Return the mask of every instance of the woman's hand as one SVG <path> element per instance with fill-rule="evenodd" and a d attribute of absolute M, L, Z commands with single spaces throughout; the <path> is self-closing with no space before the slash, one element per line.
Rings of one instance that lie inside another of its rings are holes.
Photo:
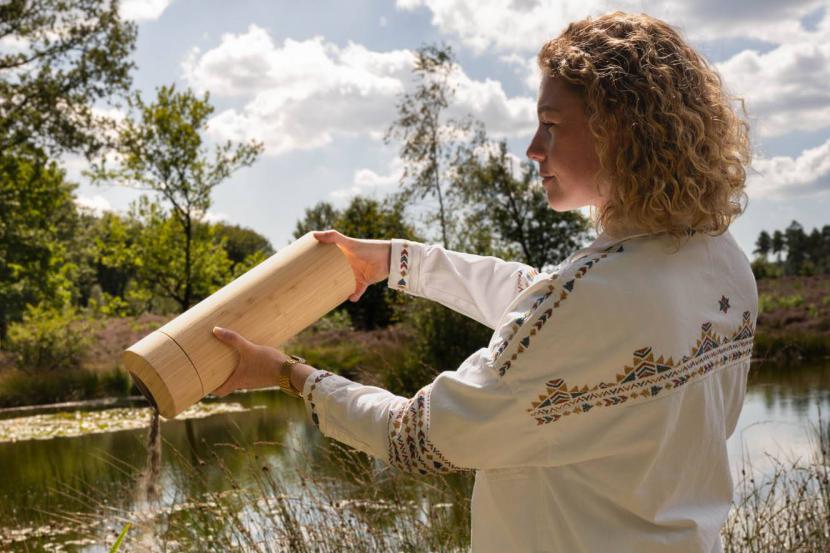
<path fill-rule="evenodd" d="M 314 238 L 323 243 L 335 243 L 345 254 L 353 270 L 357 284 L 354 293 L 348 298 L 355 303 L 370 285 L 388 278 L 390 267 L 391 240 L 358 239 L 347 237 L 336 230 L 314 231 Z"/>
<path fill-rule="evenodd" d="M 251 389 L 278 386 L 278 379 L 282 364 L 289 357 L 275 348 L 256 344 L 246 339 L 237 332 L 220 327 L 214 327 L 213 333 L 219 340 L 235 349 L 238 354 L 238 359 L 235 369 L 227 380 L 211 393 L 218 396 L 224 396 L 238 389 Z"/>

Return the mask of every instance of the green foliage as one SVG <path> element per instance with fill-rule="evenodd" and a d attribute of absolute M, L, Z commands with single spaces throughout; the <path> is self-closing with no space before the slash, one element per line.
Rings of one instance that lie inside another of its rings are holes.
<path fill-rule="evenodd" d="M 755 275 L 772 276 L 788 275 L 809 276 L 830 273 L 830 225 L 824 225 L 821 230 L 814 228 L 808 235 L 801 224 L 794 220 L 784 231 L 775 230 L 771 237 L 766 231 L 762 231 L 757 240 L 755 253 L 760 256 L 757 261 L 759 265 Z M 761 260 L 765 261 L 768 251 L 778 255 L 775 265 L 779 270 L 774 274 L 767 270 L 768 266 L 761 264 Z M 786 259 L 782 261 L 781 253 L 787 253 Z"/>
<path fill-rule="evenodd" d="M 239 168 L 251 165 L 262 151 L 262 144 L 255 142 L 235 145 L 230 141 L 217 145 L 210 154 L 203 138 L 209 117 L 214 111 L 207 93 L 200 99 L 189 89 L 179 93 L 173 85 L 159 87 L 154 103 L 146 103 L 137 91 L 128 99 L 132 114 L 120 126 L 115 148 L 120 160 L 114 169 L 110 169 L 105 158 L 94 164 L 88 174 L 94 181 L 154 190 L 170 207 L 170 217 L 155 215 L 146 205 L 139 203 L 137 210 L 142 223 L 151 230 L 149 237 L 154 247 L 174 247 L 170 252 L 152 252 L 146 248 L 137 253 L 154 256 L 149 262 L 142 256 L 143 280 L 154 280 L 150 272 L 154 268 L 163 268 L 167 274 L 155 280 L 154 289 L 178 304 L 179 311 L 183 312 L 211 290 L 212 285 L 205 286 L 206 273 L 229 273 L 229 267 L 214 266 L 206 262 L 212 258 L 205 250 L 215 248 L 215 243 L 210 239 L 211 229 L 199 224 L 209 209 L 213 189 Z M 170 224 L 159 224 L 160 219 L 170 220 Z"/>
<path fill-rule="evenodd" d="M 42 306 L 29 306 L 21 322 L 11 323 L 6 348 L 15 355 L 17 366 L 24 371 L 38 371 L 71 369 L 79 367 L 91 344 L 89 323 L 78 318 L 78 314 L 72 307 L 65 307 L 60 310 Z"/>
<path fill-rule="evenodd" d="M 111 397 L 125 397 L 132 394 L 138 394 L 138 390 L 132 390 L 133 383 L 127 372 L 117 369 L 101 372 L 82 369 L 70 369 L 66 370 L 52 371 L 46 378 L 42 372 L 29 373 L 19 370 L 7 371 L 0 375 L 0 407 L 11 407 L 25 405 L 43 404 Z"/>
<path fill-rule="evenodd" d="M 767 261 L 760 257 L 751 262 L 751 267 L 754 275 L 757 280 L 769 278 L 777 278 L 783 276 L 784 272 L 783 268 L 776 263 Z"/>
<path fill-rule="evenodd" d="M 830 356 L 830 337 L 825 333 L 806 333 L 798 330 L 792 331 L 787 330 L 770 333 L 760 330 L 754 338 L 753 347 L 753 356 L 757 357 L 783 360 L 820 359 Z"/>
<path fill-rule="evenodd" d="M 275 253 L 268 239 L 251 229 L 219 222 L 213 225 L 213 230 L 216 237 L 224 241 L 224 248 L 231 263 L 231 271 L 235 277 L 240 275 Z"/>
<path fill-rule="evenodd" d="M 818 318 L 819 314 L 818 306 L 814 304 L 810 304 L 807 306 L 808 316 L 808 317 L 813 318 Z"/>
<path fill-rule="evenodd" d="M 417 50 L 414 69 L 415 91 L 401 95 L 396 107 L 398 115 L 386 132 L 384 141 L 388 143 L 394 139 L 401 142 L 399 154 L 404 166 L 401 182 L 400 201 L 407 204 L 413 199 L 434 198 L 438 203 L 437 211 L 427 213 L 426 224 L 437 222 L 442 246 L 451 249 L 458 249 L 458 234 L 463 232 L 464 225 L 455 215 L 460 199 L 453 189 L 451 179 L 452 168 L 458 165 L 458 157 L 470 149 L 483 143 L 484 135 L 480 124 L 469 117 L 459 120 L 448 118 L 445 113 L 454 94 L 452 78 L 457 66 L 451 46 L 424 45 Z M 468 143 L 457 137 L 472 136 Z"/>
<path fill-rule="evenodd" d="M 329 202 L 321 201 L 316 204 L 311 208 L 305 208 L 304 217 L 297 222 L 293 233 L 294 239 L 299 238 L 309 231 L 335 229 L 339 222 L 340 213 Z"/>
<path fill-rule="evenodd" d="M 476 350 L 487 346 L 493 331 L 480 323 L 440 304 L 423 300 L 415 300 L 406 311 L 406 320 L 412 327 L 415 333 L 414 351 L 417 358 L 424 363 L 427 369 L 436 373 L 446 370 L 454 370 Z M 423 375 L 415 374 L 412 376 L 422 381 Z"/>
<path fill-rule="evenodd" d="M 761 293 L 759 296 L 759 313 L 769 312 L 776 309 L 783 308 L 788 308 L 799 307 L 803 305 L 804 299 L 801 294 L 794 294 L 787 296 L 778 296 L 768 293 Z"/>
<path fill-rule="evenodd" d="M 150 292 L 151 298 L 170 299 L 181 309 L 206 297 L 226 284 L 230 277 L 231 262 L 211 226 L 203 225 L 195 227 L 189 243 L 189 256 L 183 255 L 187 244 L 187 237 L 182 233 L 177 219 L 165 213 L 159 203 L 143 196 L 131 204 L 130 217 L 141 227 L 129 254 L 135 266 L 135 280 L 139 288 Z M 154 309 L 161 312 L 165 310 L 162 304 L 156 303 Z M 187 282 L 184 275 L 189 275 Z"/>
<path fill-rule="evenodd" d="M 804 302 L 804 297 L 800 294 L 793 294 L 789 296 L 783 296 L 777 299 L 778 303 L 781 307 L 789 308 L 794 307 L 798 307 L 802 306 Z"/>
<path fill-rule="evenodd" d="M 760 255 L 765 261 L 768 254 L 772 249 L 772 239 L 767 231 L 762 231 L 756 241 L 756 248 L 753 253 Z"/>
<path fill-rule="evenodd" d="M 27 151 L 0 153 L 0 339 L 4 338 L 9 322 L 19 320 L 27 304 L 47 302 L 58 307 L 68 302 L 72 296 L 72 277 L 77 266 L 66 261 L 69 238 L 76 216 L 72 195 L 75 185 L 65 182 L 63 173 L 54 162 L 48 162 L 40 156 Z"/>
<path fill-rule="evenodd" d="M 494 255 L 508 259 L 518 259 L 533 267 L 544 268 L 559 263 L 587 240 L 588 220 L 577 211 L 557 212 L 549 207 L 545 190 L 539 182 L 536 167 L 533 163 L 521 162 L 519 174 L 515 174 L 505 141 L 503 140 L 481 156 L 471 149 L 465 154 L 456 171 L 455 184 L 469 215 L 465 219 L 465 249 L 481 255 Z"/>
<path fill-rule="evenodd" d="M 132 524 L 128 522 L 123 527 L 119 535 L 111 548 L 110 547 L 109 553 L 118 553 L 119 550 Z"/>
<path fill-rule="evenodd" d="M 350 332 L 354 330 L 350 317 L 347 311 L 343 310 L 334 310 L 329 313 L 314 323 L 314 327 L 315 331 L 324 332 L 338 331 L 343 332 Z"/>
<path fill-rule="evenodd" d="M 100 286 L 97 283 L 93 288 L 87 304 L 87 313 L 96 318 L 117 317 L 125 317 L 134 314 L 129 302 L 125 300 L 120 296 L 113 296 L 106 292 L 102 291 Z"/>
<path fill-rule="evenodd" d="M 312 230 L 323 230 L 327 228 L 335 228 L 342 233 L 353 238 L 372 239 L 408 238 L 417 240 L 414 229 L 405 222 L 403 202 L 398 198 L 390 196 L 381 201 L 356 195 L 342 211 L 335 208 L 326 202 L 320 202 L 310 209 L 306 209 L 306 217 L 298 222 L 293 237 L 298 238 Z M 346 301 L 337 308 L 347 311 L 355 329 L 368 330 L 387 326 L 397 320 L 397 309 L 408 300 L 388 287 L 384 280 L 368 287 L 358 302 Z"/>
<path fill-rule="evenodd" d="M 91 108 L 100 101 L 127 91 L 132 83 L 129 74 L 134 65 L 130 57 L 136 38 L 136 24 L 120 19 L 117 3 L 106 0 L 74 0 L 70 2 L 48 2 L 25 0 L 8 0 L 0 3 L 0 35 L 8 45 L 0 53 L 0 153 L 25 145 L 56 155 L 64 151 L 96 152 L 103 144 L 106 134 L 100 130 L 107 120 L 93 112 Z"/>

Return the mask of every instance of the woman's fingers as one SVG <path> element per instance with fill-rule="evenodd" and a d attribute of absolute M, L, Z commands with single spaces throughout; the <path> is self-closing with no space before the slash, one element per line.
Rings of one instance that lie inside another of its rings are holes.
<path fill-rule="evenodd" d="M 325 243 L 340 243 L 344 237 L 342 234 L 337 231 L 332 229 L 333 230 L 319 231 L 314 231 L 313 236 L 319 241 Z"/>
<path fill-rule="evenodd" d="M 359 283 L 355 291 L 349 298 L 352 302 L 357 302 L 369 286 L 365 283 Z"/>
<path fill-rule="evenodd" d="M 213 334 L 221 341 L 226 344 L 239 349 L 247 345 L 247 340 L 235 331 L 226 328 L 215 326 L 213 329 Z"/>
<path fill-rule="evenodd" d="M 348 247 L 341 249 L 351 264 L 357 284 L 355 291 L 348 297 L 351 301 L 356 302 L 366 289 L 366 284 L 362 282 L 362 279 L 356 267 L 357 260 L 354 255 Z M 331 230 L 313 232 L 313 236 L 319 241 L 325 243 L 333 243 L 344 246 L 348 243 L 349 238 L 341 234 L 339 231 L 331 229 Z"/>
<path fill-rule="evenodd" d="M 231 375 L 225 382 L 212 392 L 212 394 L 219 397 L 223 397 L 227 395 L 236 389 L 235 382 L 235 378 L 236 372 L 234 371 Z"/>

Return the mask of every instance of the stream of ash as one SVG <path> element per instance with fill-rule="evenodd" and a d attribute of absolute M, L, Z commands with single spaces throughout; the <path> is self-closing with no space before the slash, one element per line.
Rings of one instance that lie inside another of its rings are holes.
<path fill-rule="evenodd" d="M 135 513 L 138 524 L 136 529 L 140 533 L 136 544 L 142 547 L 142 551 L 151 551 L 155 542 L 154 519 L 159 506 L 160 490 L 161 446 L 160 415 L 157 409 L 153 408 L 151 413 L 150 424 L 146 442 L 147 456 L 145 467 L 137 483 L 135 506 Z"/>

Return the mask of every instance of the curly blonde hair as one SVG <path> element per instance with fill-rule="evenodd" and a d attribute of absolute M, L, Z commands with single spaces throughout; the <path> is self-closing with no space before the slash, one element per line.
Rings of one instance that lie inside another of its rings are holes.
<path fill-rule="evenodd" d="M 600 208 L 591 207 L 591 220 L 596 230 L 615 235 L 634 229 L 643 232 L 667 232 L 677 240 L 700 231 L 715 235 L 723 234 L 734 219 L 746 209 L 745 166 L 750 164 L 749 123 L 736 114 L 719 74 L 668 23 L 644 14 L 630 14 L 619 11 L 570 23 L 560 35 L 544 44 L 536 57 L 541 70 L 551 77 L 562 77 L 584 99 L 590 130 L 594 137 L 600 164 L 597 186 L 603 179 L 611 183 L 609 198 Z M 746 110 L 743 99 L 738 97 L 744 117 Z"/>

